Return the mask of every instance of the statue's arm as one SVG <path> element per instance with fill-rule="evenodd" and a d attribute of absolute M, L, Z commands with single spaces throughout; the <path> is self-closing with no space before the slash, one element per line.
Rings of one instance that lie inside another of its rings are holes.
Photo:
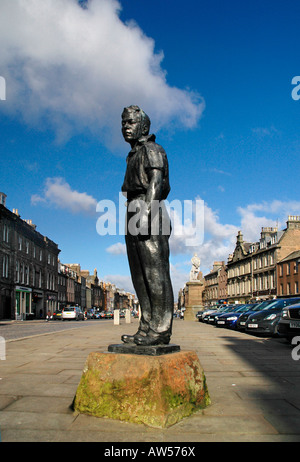
<path fill-rule="evenodd" d="M 141 233 L 145 236 L 150 236 L 151 230 L 151 204 L 153 204 L 153 201 L 160 201 L 162 192 L 163 180 L 163 174 L 162 170 L 153 168 L 148 172 L 149 184 L 145 198 L 145 206 L 140 218 L 141 223 L 140 224 Z M 157 209 L 156 207 L 153 209 Z"/>
<path fill-rule="evenodd" d="M 146 195 L 145 200 L 148 206 L 151 206 L 151 201 L 156 200 L 160 201 L 161 199 L 162 190 L 163 184 L 163 171 L 160 169 L 152 168 L 148 173 L 149 182 L 149 186 Z"/>

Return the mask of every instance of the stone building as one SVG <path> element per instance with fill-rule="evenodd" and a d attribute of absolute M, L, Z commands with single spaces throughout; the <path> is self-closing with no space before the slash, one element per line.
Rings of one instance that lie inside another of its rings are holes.
<path fill-rule="evenodd" d="M 298 295 L 299 285 L 298 264 L 300 260 L 297 255 L 300 250 L 300 216 L 288 216 L 285 230 L 280 230 L 276 227 L 265 227 L 261 229 L 260 239 L 256 242 L 245 242 L 241 231 L 238 232 L 235 249 L 228 257 L 227 266 L 221 262 L 215 262 L 212 271 L 204 276 L 205 282 L 204 298 L 206 305 L 213 304 L 221 300 L 225 300 L 229 303 L 246 303 L 283 296 Z M 181 299 L 184 291 L 180 295 Z"/>
<path fill-rule="evenodd" d="M 275 227 L 263 227 L 261 232 L 260 241 L 253 243 L 244 242 L 241 232 L 238 233 L 236 246 L 233 255 L 228 259 L 227 268 L 228 302 L 234 302 L 245 303 L 250 301 L 261 300 L 265 300 L 280 295 L 277 284 L 278 280 L 277 275 L 277 264 L 291 253 L 300 249 L 300 216 L 288 216 L 287 225 L 285 229 L 280 231 Z"/>
<path fill-rule="evenodd" d="M 247 303 L 251 297 L 252 299 L 252 258 L 250 249 L 251 249 L 252 244 L 244 241 L 241 231 L 238 232 L 236 244 L 233 254 L 229 255 L 227 266 L 227 298 L 229 303 Z"/>
<path fill-rule="evenodd" d="M 224 261 L 215 261 L 213 265 L 211 272 L 204 276 L 205 284 L 204 294 L 204 298 L 205 304 L 209 304 L 212 305 L 217 304 L 219 300 L 225 298 L 227 293 L 226 286 L 226 282 L 227 278 L 225 265 Z"/>
<path fill-rule="evenodd" d="M 23 220 L 15 208 L 12 212 L 6 208 L 6 195 L 1 192 L 0 210 L 0 319 L 25 319 L 45 317 L 48 310 L 52 312 L 57 308 L 58 298 L 58 257 L 60 250 L 57 244 L 37 231 L 31 220 Z"/>
<path fill-rule="evenodd" d="M 222 302 L 227 301 L 228 296 L 227 281 L 228 276 L 227 273 L 227 267 L 223 261 L 219 273 L 219 279 L 218 283 L 219 297 L 219 301 L 222 300 Z"/>

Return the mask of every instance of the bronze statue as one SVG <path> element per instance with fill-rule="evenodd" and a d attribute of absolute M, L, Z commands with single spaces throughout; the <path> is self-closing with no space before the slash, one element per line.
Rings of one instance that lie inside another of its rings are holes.
<path fill-rule="evenodd" d="M 169 240 L 171 229 L 169 217 L 163 205 L 163 200 L 167 198 L 170 188 L 167 156 L 163 148 L 155 142 L 155 135 L 149 135 L 150 125 L 150 118 L 137 106 L 129 106 L 122 112 L 122 132 L 124 139 L 132 146 L 127 158 L 127 166 L 122 191 L 127 197 L 127 227 L 125 239 L 129 264 L 133 283 L 141 308 L 141 317 L 138 332 L 134 335 L 122 335 L 122 342 L 146 346 L 150 345 L 169 344 L 172 332 L 172 327 L 174 300 L 169 267 Z"/>

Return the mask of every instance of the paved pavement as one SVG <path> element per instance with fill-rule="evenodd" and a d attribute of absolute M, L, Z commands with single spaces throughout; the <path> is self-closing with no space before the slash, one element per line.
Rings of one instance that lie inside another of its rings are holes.
<path fill-rule="evenodd" d="M 251 442 L 267 442 L 300 441 L 300 361 L 292 359 L 292 347 L 283 340 L 259 338 L 242 333 L 213 327 L 202 323 L 175 320 L 172 342 L 180 345 L 182 350 L 196 350 L 206 375 L 208 387 L 212 403 L 206 410 L 202 410 L 167 429 L 155 429 L 139 425 L 75 414 L 70 407 L 78 385 L 87 356 L 92 351 L 106 352 L 109 343 L 119 343 L 121 334 L 136 332 L 137 320 L 129 325 L 124 321 L 118 326 L 114 326 L 112 321 L 82 323 L 82 328 L 51 332 L 47 335 L 31 336 L 20 340 L 11 339 L 6 342 L 6 360 L 0 361 L 0 429 L 2 442 L 126 442 L 172 443 L 240 441 Z"/>

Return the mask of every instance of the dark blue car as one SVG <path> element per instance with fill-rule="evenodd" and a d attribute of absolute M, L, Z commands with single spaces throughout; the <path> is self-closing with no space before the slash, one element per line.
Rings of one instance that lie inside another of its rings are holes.
<path fill-rule="evenodd" d="M 224 327 L 236 329 L 237 327 L 237 322 L 240 317 L 243 313 L 249 312 L 252 308 L 254 308 L 256 304 L 248 304 L 240 306 L 238 308 L 229 312 L 220 315 L 216 317 L 216 326 L 219 327 Z"/>
<path fill-rule="evenodd" d="M 300 302 L 300 298 L 291 298 L 289 299 L 280 299 L 276 300 L 265 309 L 257 313 L 254 313 L 248 317 L 245 327 L 246 332 L 250 333 L 270 335 L 272 336 L 277 335 L 278 324 L 283 310 L 286 306 L 292 305 Z"/>
<path fill-rule="evenodd" d="M 203 320 L 209 324 L 215 324 L 215 320 L 216 316 L 220 315 L 227 312 L 232 311 L 233 308 L 234 310 L 234 305 L 226 305 L 228 306 L 223 306 L 218 310 L 217 311 L 206 316 L 205 316 Z M 240 306 L 239 304 L 237 307 L 237 309 L 239 305 Z"/>
<path fill-rule="evenodd" d="M 241 314 L 237 321 L 237 329 L 242 331 L 245 330 L 245 325 L 247 320 L 250 315 L 256 312 L 262 311 L 263 309 L 267 308 L 270 304 L 274 302 L 274 299 L 270 299 L 272 300 L 267 300 L 263 302 L 257 304 L 253 307 L 247 312 Z"/>

